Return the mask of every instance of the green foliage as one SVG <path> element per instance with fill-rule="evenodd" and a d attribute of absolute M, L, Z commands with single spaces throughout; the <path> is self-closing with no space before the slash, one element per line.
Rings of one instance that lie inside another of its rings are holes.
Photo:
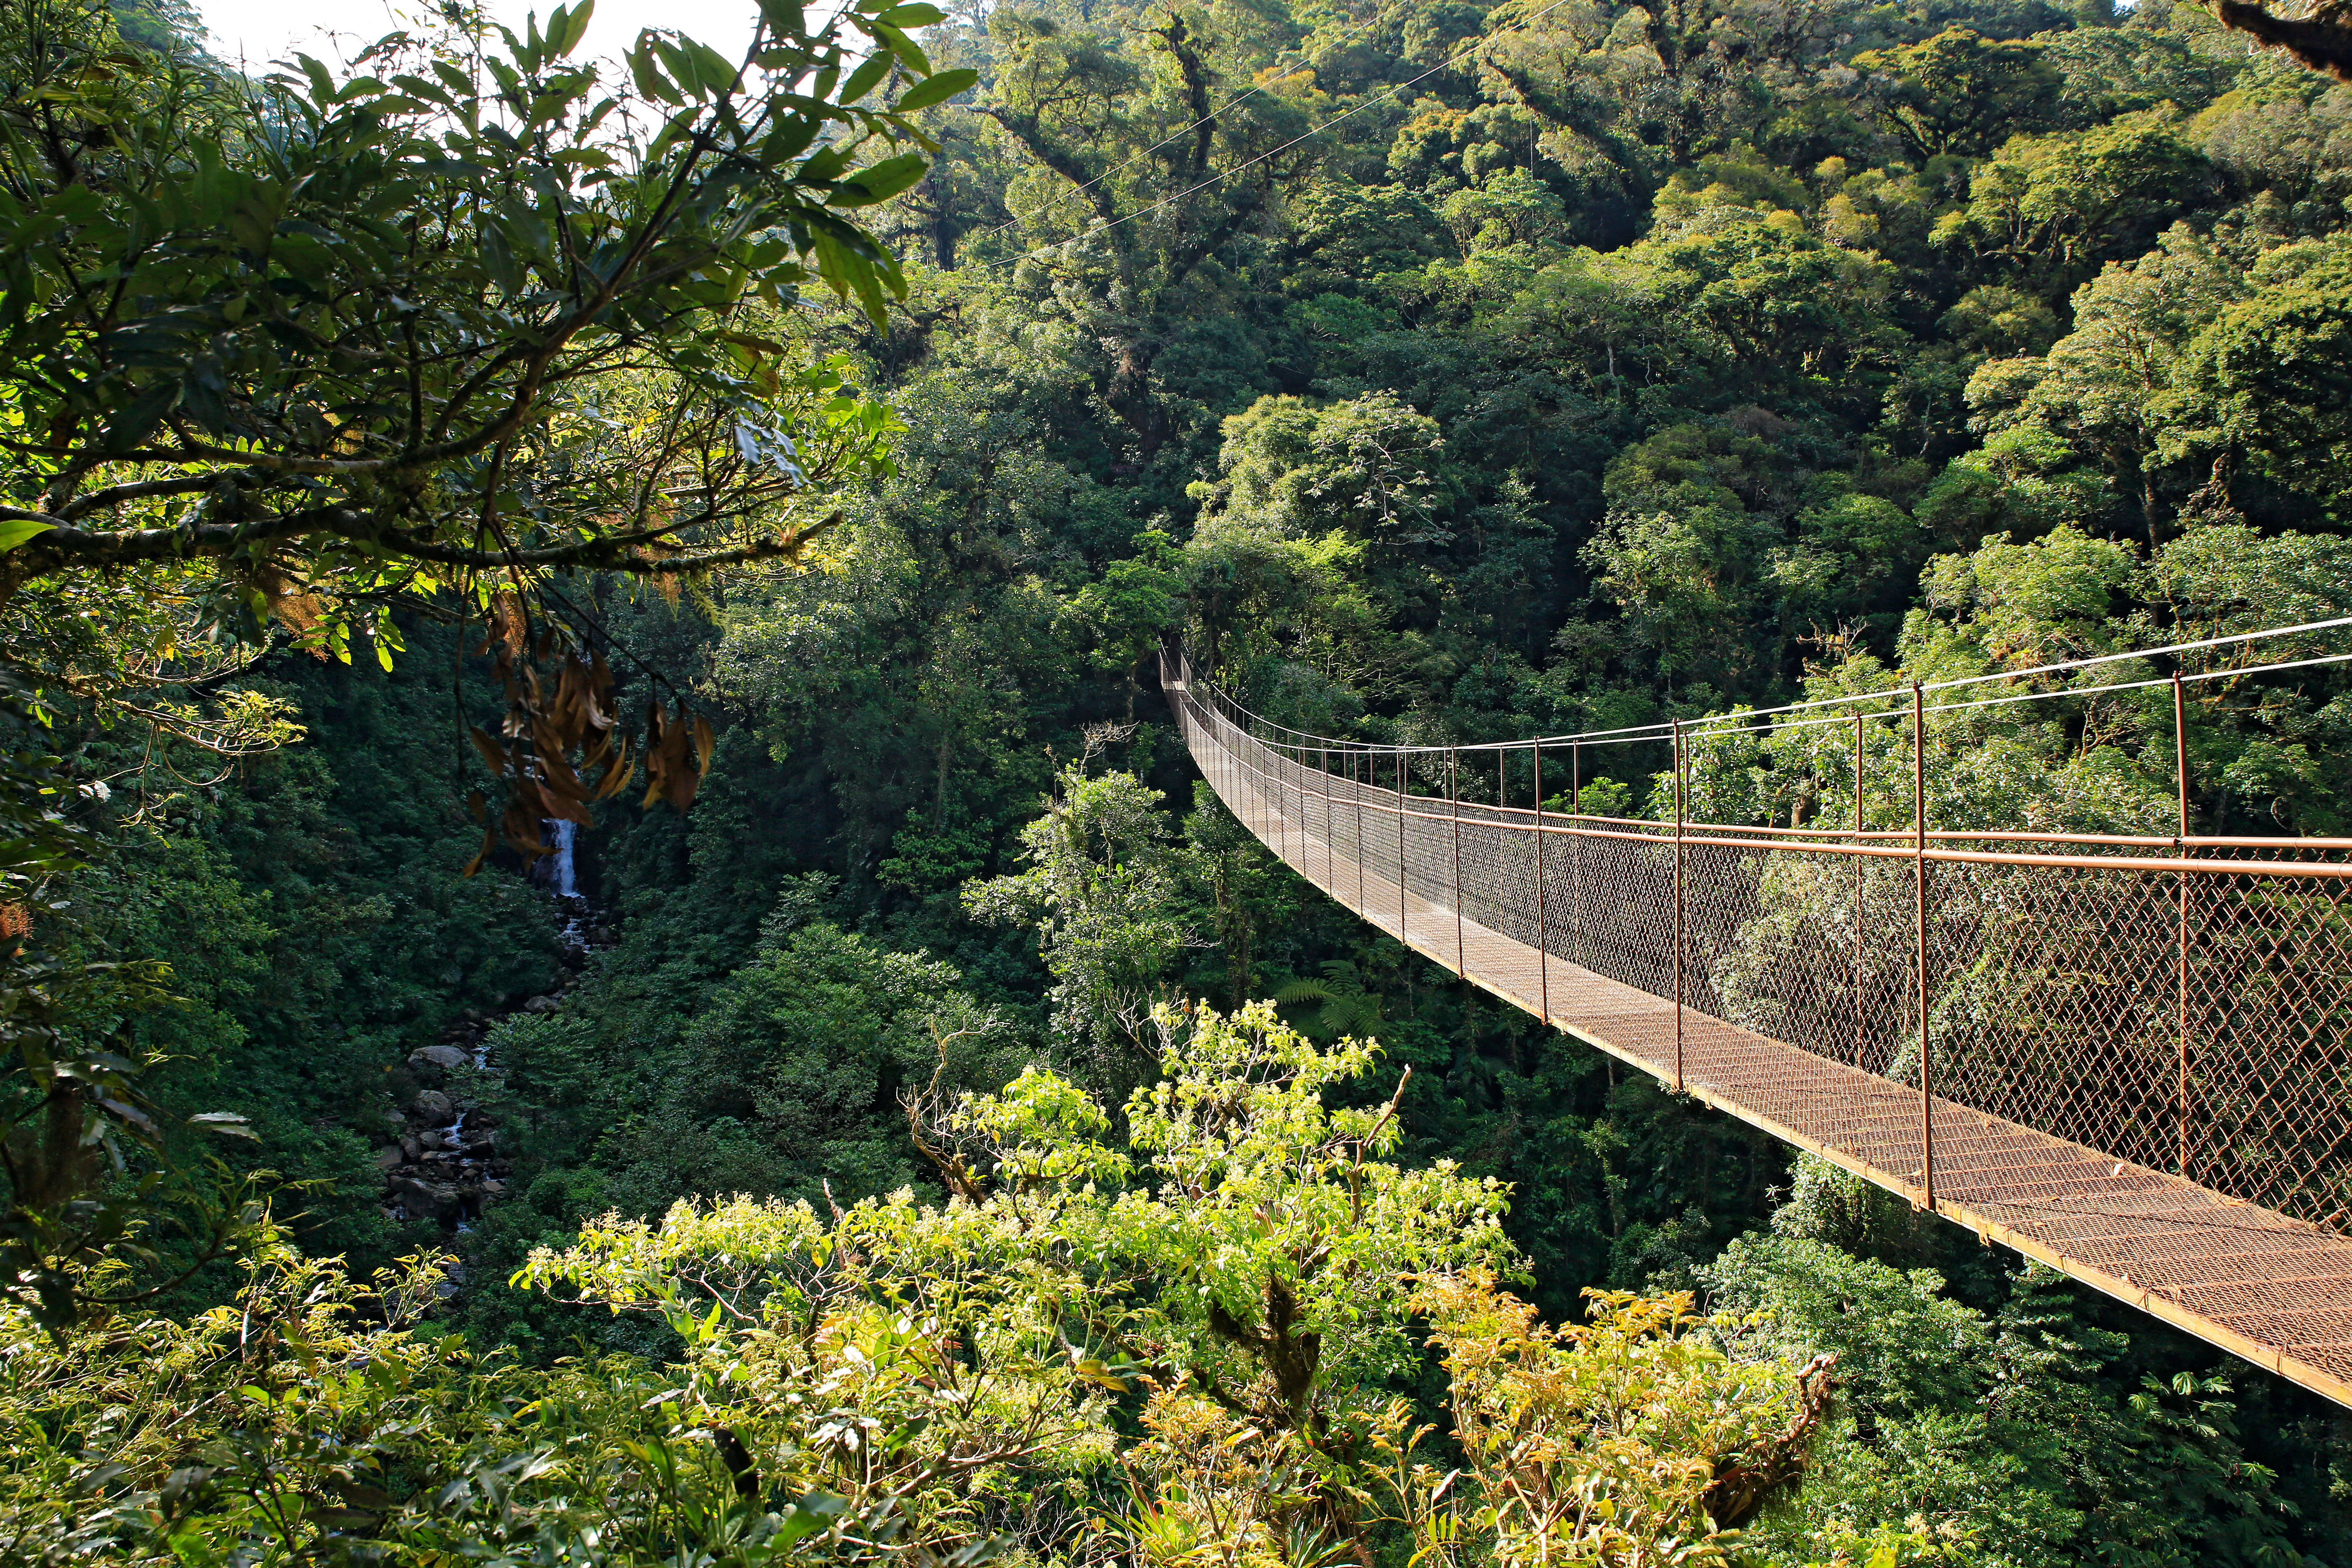
<path fill-rule="evenodd" d="M 1845 1396 L 1826 1427 L 1806 1489 L 1759 1529 L 1768 1563 L 1811 1563 L 1823 1534 L 1875 1521 L 1920 1521 L 1951 1562 L 2001 1564 L 2057 1561 L 2265 1563 L 2303 1561 L 2293 1546 L 2293 1508 L 2275 1491 L 2276 1476 L 2246 1456 L 2230 1413 L 2231 1381 L 2218 1371 L 2116 1376 L 2105 1369 L 2124 1359 L 2126 1338 L 2086 1322 L 2059 1277 L 2034 1267 L 2009 1279 L 1990 1310 L 1954 1300 L 1933 1268 L 1895 1269 L 1814 1238 L 1823 1218 L 1863 1200 L 1853 1177 L 1809 1168 L 1810 1194 L 1775 1221 L 1781 1235 L 1738 1241 L 1706 1274 L 1726 1307 L 1762 1314 L 1757 1333 L 1790 1354 L 1835 1354 Z M 1871 1236 L 1848 1225 L 1841 1240 L 1867 1247 Z"/>
<path fill-rule="evenodd" d="M 920 155 L 852 163 L 921 136 L 902 114 L 856 105 L 891 63 L 926 75 L 923 53 L 873 5 L 809 33 L 782 10 L 739 66 L 688 40 L 646 33 L 627 58 L 634 88 L 600 87 L 600 67 L 570 64 L 593 7 L 562 8 L 487 51 L 480 28 L 387 37 L 342 78 L 305 57 L 299 74 L 234 79 L 168 37 L 125 49 L 105 8 L 43 0 L 0 16 L 0 412 L 14 455 L 0 553 L 11 648 L 37 700 L 7 724 L 71 718 L 141 733 L 148 774 L 195 753 L 240 759 L 296 737 L 279 693 L 192 694 L 245 674 L 278 624 L 299 643 L 349 661 L 355 631 L 386 669 L 403 639 L 397 600 L 499 621 L 515 734 L 537 737 L 534 761 L 475 731 L 496 768 L 511 755 L 517 798 L 570 780 L 566 816 L 586 816 L 549 712 L 581 714 L 583 653 L 551 706 L 511 663 L 531 652 L 524 601 L 553 566 L 625 568 L 656 575 L 788 552 L 809 531 L 789 503 L 877 464 L 887 421 L 841 391 L 839 372 L 742 329 L 741 312 L 819 280 L 878 317 L 898 269 L 866 231 L 833 210 L 881 201 L 921 175 Z M 10 1210 L 55 1312 L 57 1274 L 41 1258 L 77 1252 L 78 1203 L 118 1236 L 135 1204 L 96 1193 L 99 1146 L 163 1136 L 129 1083 L 149 1062 L 142 1047 L 58 1050 L 58 1022 L 96 1039 L 121 1009 L 24 974 L 8 1010 L 45 1021 L 21 1036 L 13 1120 L 42 1120 L 12 1161 Z M 645 763 L 658 793 L 690 800 L 687 720 L 654 710 Z M 165 868 L 143 883 L 226 886 L 215 867 Z M 662 485 L 690 468 L 702 477 L 699 504 L 674 509 Z M 541 825 L 518 804 L 508 836 L 536 854 Z M 154 1180 L 115 1150 L 112 1178 L 135 1189 Z M 850 30 L 877 46 L 842 82 Z M 181 933 L 147 930 L 151 943 L 186 950 Z M 605 745 L 607 795 L 626 774 Z M 178 11 L 142 23 L 185 34 Z"/>
<path fill-rule="evenodd" d="M 564 564 L 650 569 L 683 528 L 709 558 L 744 559 L 785 548 L 751 531 L 795 491 L 856 472 L 872 459 L 871 430 L 827 419 L 827 384 L 807 380 L 786 351 L 727 319 L 756 300 L 780 310 L 803 284 L 822 283 L 879 320 L 887 294 L 905 288 L 895 261 L 843 212 L 886 199 L 920 177 L 925 159 L 891 149 L 923 139 L 904 114 L 859 103 L 890 67 L 927 74 L 923 52 L 869 5 L 812 32 L 780 10 L 740 63 L 676 36 L 647 34 L 626 52 L 627 84 L 573 60 L 593 7 L 563 8 L 489 49 L 478 35 L 389 36 L 341 79 L 313 60 L 253 83 L 143 53 L 107 56 L 107 27 L 71 5 L 44 3 L 10 11 L 11 92 L 44 113 L 0 121 L 8 282 L 0 347 L 20 457 L 12 516 L 34 527 L 10 554 L 9 581 L 195 556 L 226 563 L 221 590 L 261 617 L 298 583 L 305 634 L 341 649 L 352 626 L 386 626 L 373 601 L 466 571 Z M 740 448 L 733 469 L 684 515 L 657 516 L 641 478 L 715 448 Z M 184 536 L 170 548 L 115 514 L 125 506 Z M 854 30 L 877 46 L 844 80 Z M 62 119 L 98 136 L 44 134 Z"/>
<path fill-rule="evenodd" d="M 1157 795 L 1129 773 L 1089 777 L 1083 759 L 1064 768 L 1045 814 L 1023 831 L 1028 870 L 967 886 L 964 902 L 976 917 L 1035 928 L 1055 989 L 1055 1029 L 1068 1044 L 1111 1055 L 1093 1069 L 1115 1077 L 1122 1069 L 1116 1053 L 1141 1047 L 1172 963 L 1193 938 L 1172 912 L 1185 868 Z"/>
<path fill-rule="evenodd" d="M 1882 110 L 1909 150 L 1921 160 L 1948 153 L 1981 156 L 2009 136 L 2034 130 L 2054 115 L 2062 78 L 2041 41 L 1987 38 L 1969 27 L 1955 26 L 1915 46 L 1860 54 L 1853 61 L 1857 68 L 1882 73 L 1892 79 Z"/>
<path fill-rule="evenodd" d="M 712 992 L 662 1058 L 623 1083 L 602 1084 L 594 1100 L 611 1117 L 600 1139 L 611 1200 L 631 1213 L 659 1212 L 685 1196 L 709 1192 L 814 1198 L 827 1181 L 852 1194 L 891 1191 L 922 1175 L 906 1142 L 896 1100 L 902 1086 L 919 1086 L 945 1062 L 952 1083 L 992 1081 L 1013 1045 L 958 987 L 955 970 L 917 955 L 887 952 L 819 921 L 769 943 Z"/>
<path fill-rule="evenodd" d="M 420 1321 L 441 1279 L 439 1259 L 409 1258 L 366 1288 L 266 1235 L 231 1302 L 183 1323 L 120 1319 L 50 1341 L 11 1308 L 0 1406 L 13 1452 L 0 1491 L 13 1556 L 101 1555 L 117 1562 L 436 1562 L 493 1555 L 602 1562 L 975 1562 L 1003 1553 L 1084 1556 L 1104 1536 L 1167 1568 L 1210 1548 L 1242 1561 L 1287 1562 L 1283 1544 L 1337 1541 L 1392 1520 L 1468 1550 L 1540 1539 L 1557 1529 L 1517 1511 L 1529 1489 L 1507 1458 L 1482 1452 L 1477 1481 L 1457 1485 L 1410 1462 L 1421 1437 L 1377 1379 L 1417 1363 L 1420 1313 L 1454 1377 L 1456 1420 L 1506 1418 L 1519 1382 L 1547 1388 L 1535 1424 L 1570 1498 L 1609 1497 L 1593 1542 L 1689 1562 L 1693 1530 L 1721 1552 L 1719 1524 L 1783 1489 L 1814 1424 L 1809 1383 L 1778 1360 L 1728 1356 L 1677 1302 L 1608 1301 L 1608 1321 L 1562 1337 L 1539 1329 L 1492 1276 L 1507 1258 L 1494 1184 L 1384 1160 L 1400 1138 L 1393 1110 L 1328 1110 L 1321 1095 L 1371 1065 L 1370 1045 L 1317 1049 L 1258 1007 L 1232 1019 L 1168 1016 L 1167 1079 L 1129 1103 L 1126 1148 L 1105 1141 L 1107 1113 L 1068 1081 L 1031 1068 L 999 1094 L 924 1103 L 918 1113 L 957 1194 L 945 1207 L 870 1198 L 823 1218 L 806 1203 L 678 1204 L 657 1226 L 607 1215 L 563 1248 L 534 1251 L 518 1280 L 666 1324 L 681 1350 L 667 1364 L 609 1356 L 527 1371 Z"/>
<path fill-rule="evenodd" d="M 436 1263 L 418 1258 L 362 1289 L 341 1271 L 274 1243 L 258 1251 L 235 1301 L 187 1322 L 120 1321 L 53 1345 L 13 1324 L 5 1409 L 15 1459 L 5 1480 L 12 1555 L 99 1554 L 124 1563 L 353 1561 L 433 1563 L 491 1553 L 623 1563 L 684 1551 L 699 1562 L 741 1564 L 981 1554 L 988 1503 L 1007 1466 L 1068 1437 L 1084 1404 L 1047 1393 L 1082 1387 L 1052 1362 L 963 1379 L 940 1321 L 850 1303 L 812 1320 L 805 1332 L 721 1331 L 718 1321 L 684 1322 L 696 1353 L 675 1368 L 605 1358 L 528 1373 L 420 1320 L 441 1278 Z M 987 1395 L 1009 1383 L 1018 1391 L 1011 1406 Z"/>
<path fill-rule="evenodd" d="M 456 1425 L 464 1478 L 435 1550 L 573 1552 L 581 1520 L 611 1515 L 614 1554 L 835 1552 L 792 1488 L 853 1496 L 822 1452 L 722 1368 L 907 1435 L 877 1486 L 985 1436 L 924 1401 L 963 1387 L 1047 1453 L 905 1491 L 900 1539 L 952 1556 L 1003 1531 L 1034 1559 L 1307 1564 L 1458 1531 L 1435 1554 L 1538 1555 L 1512 1519 L 1606 1495 L 1678 1552 L 1812 1563 L 2326 1560 L 2347 1532 L 2342 1436 L 2317 1405 L 1801 1168 L 1785 1235 L 1724 1247 L 1767 1220 L 1788 1153 L 1462 986 L 1300 882 L 1206 794 L 1152 689 L 1154 656 L 1176 634 L 1275 722 L 1432 745 L 1690 717 L 2345 613 L 2344 203 L 2352 190 L 2344 91 L 2168 2 L 1524 7 L 1415 3 L 1377 15 L 1043 1 L 938 18 L 914 6 L 824 25 L 777 13 L 792 57 L 743 76 L 666 35 L 629 52 L 654 74 L 586 86 L 580 12 L 509 45 L 419 30 L 365 67 L 374 79 L 243 84 L 99 25 L 5 59 L 21 276 L 87 279 L 125 257 L 135 198 L 173 244 L 140 254 L 112 317 L 25 384 L 10 655 L 37 667 L 15 750 L 53 756 L 26 820 L 110 828 L 125 847 L 44 877 L 87 924 L 35 921 L 26 952 L 68 966 L 162 961 L 176 997 L 92 998 L 59 1026 L 78 1053 L 124 1026 L 172 1060 L 137 1079 L 166 1120 L 221 1108 L 250 1118 L 259 1147 L 221 1152 L 304 1184 L 300 1228 L 364 1269 L 401 1250 L 453 1245 L 466 1256 L 442 1320 L 537 1364 Z M 610 707 L 692 700 L 710 730 L 690 819 L 613 795 L 574 858 L 594 945 L 559 955 L 562 918 L 500 854 L 481 879 L 445 884 L 419 868 L 463 858 L 470 834 L 446 747 L 499 720 L 444 690 L 479 676 L 443 618 L 584 633 L 613 671 Z M 2171 833 L 2168 691 L 2105 693 L 1937 718 L 1927 759 L 1938 823 Z M 2200 828 L 2342 831 L 2344 688 L 2330 669 L 2188 689 L 2191 810 Z M 509 1189 L 454 1235 L 393 1220 L 372 1152 L 419 1088 L 408 1052 L 533 997 L 491 1033 L 473 1113 L 494 1120 Z M 1481 1326 L 1433 1345 L 1383 1271 L 1441 1244 L 1411 1211 L 1376 1237 L 1338 1195 L 1360 1152 L 1394 1197 L 1509 1186 L 1472 1226 L 1546 1327 L 1463 1273 L 1451 1321 Z M 1696 749 L 1692 809 L 1733 819 L 1838 824 L 1855 812 L 1850 733 L 1834 726 Z M 1745 1519 L 1700 1500 L 1711 1475 L 1798 1418 L 1784 1374 L 1755 1369 L 1835 1347 L 1809 1482 Z M 414 419 L 403 374 L 412 331 L 438 352 L 420 393 L 478 437 L 552 346 L 516 433 L 393 482 Z M 772 1247 L 803 1295 L 824 1279 L 838 1333 L 720 1313 L 704 1286 Z M 1671 810 L 1663 747 L 1583 748 L 1576 805 L 1609 816 Z M 617 1314 L 504 1282 L 534 1252 L 586 1270 L 643 1250 L 643 1310 Z M 1276 1003 L 1181 1069 L 1155 1100 L 1156 1005 Z M 1718 977 L 1727 989 L 1843 920 L 1841 878 L 1791 881 L 1790 923 L 1760 928 Z M 60 519 L 95 541 L 174 528 L 196 544 L 105 574 L 55 561 Z M 622 299 L 563 338 L 578 312 L 567 258 L 652 237 Z M 61 153 L 104 176 L 63 195 L 18 83 L 51 82 L 89 131 Z M 1376 1138 L 1387 1086 L 1292 1085 L 1373 1030 L 1411 1070 Z M 1863 816 L 1907 825 L 1907 736 L 1867 731 Z M 152 441 L 236 436 L 235 458 L 114 452 L 106 422 L 168 392 Z M 1601 1300 L 1585 1288 L 1671 1289 L 1775 1312 L 1744 1328 Z M 1474 1453 L 1416 1427 L 1477 1430 L 1493 1400 L 1553 1447 L 1514 1469 L 1508 1439 Z M 23 334 L 98 321 L 55 286 L 15 292 Z M 545 1420 L 578 1468 L 505 1469 Z M 161 1279 L 205 1252 L 197 1236 L 149 1237 Z M 1220 1166 L 1207 1130 L 1245 1115 L 1247 1160 Z M 638 596 L 573 565 L 649 574 L 683 591 Z M 1360 1282 L 1344 1289 L 1298 1258 L 1329 1239 Z M 172 1300 L 216 1300 L 236 1282 L 217 1260 Z M 257 663 L 268 636 L 352 654 Z M 654 181 L 683 172 L 695 199 L 662 217 Z M 764 1488 L 740 1489 L 718 1430 L 734 1433 Z M 1526 768 L 1473 784 L 1521 804 Z"/>
<path fill-rule="evenodd" d="M 2185 353 L 2180 399 L 2196 421 L 2172 438 L 2167 457 L 2224 450 L 2244 451 L 2258 471 L 2276 484 L 2314 492 L 2339 527 L 2344 520 L 2335 501 L 2352 482 L 2352 428 L 2345 424 L 2347 350 L 2352 346 L 2352 320 L 2346 308 L 2347 283 L 2352 283 L 2352 245 L 2340 236 L 2265 253 L 2247 281 L 2247 295 L 2203 329 Z"/>

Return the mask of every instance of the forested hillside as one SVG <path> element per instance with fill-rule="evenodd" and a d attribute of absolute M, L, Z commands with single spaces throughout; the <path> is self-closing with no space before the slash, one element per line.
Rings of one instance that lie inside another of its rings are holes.
<path fill-rule="evenodd" d="M 2352 1415 L 1901 1204 L 1486 998 L 1307 887 L 1217 803 L 1171 731 L 1157 658 L 1174 640 L 1276 721 L 1362 741 L 1448 742 L 1607 729 L 2352 615 L 2352 88 L 2176 0 L 1578 0 L 856 5 L 830 20 L 774 5 L 751 66 L 555 13 L 516 40 L 450 16 L 360 59 L 247 84 L 207 58 L 188 13 L 35 1 L 2 16 L 0 337 L 12 469 L 0 529 L 10 821 L 1 858 L 11 1131 L 0 1554 L 10 1561 L 1108 1562 L 1188 1563 L 2352 1564 Z M 2081 832 L 2173 832 L 2171 696 L 2128 692 L 2048 723 L 2013 709 L 1939 739 L 1926 774 L 1948 821 Z M 2186 740 L 2203 832 L 2352 834 L 2352 680 L 2325 666 L 2194 689 Z M 1691 810 L 1769 824 L 1820 812 L 1798 740 L 1703 752 Z M 1621 747 L 1582 776 L 1584 810 L 1662 815 L 1664 747 Z M 2273 642 L 2265 661 L 2342 651 L 2341 629 Z"/>

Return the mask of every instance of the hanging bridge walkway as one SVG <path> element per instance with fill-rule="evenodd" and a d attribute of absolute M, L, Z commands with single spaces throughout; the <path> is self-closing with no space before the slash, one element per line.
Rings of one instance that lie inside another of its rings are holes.
<path fill-rule="evenodd" d="M 1781 712 L 1778 724 L 1815 727 L 1811 754 L 1853 768 L 1844 826 L 1755 826 L 1685 820 L 1682 808 L 1693 754 L 1725 733 L 1701 723 L 1491 746 L 1371 746 L 1286 731 L 1252 716 L 1170 652 L 1161 680 L 1192 755 L 1222 801 L 1290 868 L 1360 916 L 1465 979 L 1669 1085 L 2342 1404 L 2352 1398 L 2352 840 L 2190 837 L 2181 678 L 2171 678 L 2182 832 L 2174 837 L 1937 829 L 1928 822 L 1927 742 L 2015 697 L 1927 704 L 1918 689 Z M 1588 748 L 1643 742 L 1671 761 L 1676 816 L 1665 822 L 1576 814 Z M 1750 736 L 1769 722 L 1737 715 Z"/>

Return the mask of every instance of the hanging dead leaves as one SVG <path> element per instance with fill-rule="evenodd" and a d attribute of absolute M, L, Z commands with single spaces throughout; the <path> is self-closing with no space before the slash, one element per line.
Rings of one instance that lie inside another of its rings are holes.
<path fill-rule="evenodd" d="M 619 724 L 613 674 L 601 653 L 558 647 L 552 629 L 528 634 L 519 615 L 500 613 L 478 652 L 495 656 L 509 707 L 496 736 L 475 725 L 469 738 L 492 772 L 507 786 L 505 808 L 491 821 L 482 791 L 472 792 L 468 805 L 486 827 L 480 847 L 463 870 L 475 876 L 502 841 L 528 864 L 551 852 L 545 825 L 559 820 L 593 827 L 589 805 L 614 797 L 632 785 L 641 764 L 647 778 L 642 805 L 664 802 L 680 812 L 689 808 L 710 765 L 715 738 L 708 721 L 679 701 L 674 713 L 657 699 L 649 703 L 642 743 L 634 747 Z"/>

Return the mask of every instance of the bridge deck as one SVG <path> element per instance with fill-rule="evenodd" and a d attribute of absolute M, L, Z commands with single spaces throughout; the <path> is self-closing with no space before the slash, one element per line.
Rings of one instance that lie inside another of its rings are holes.
<path fill-rule="evenodd" d="M 1933 1113 L 1935 1211 L 2339 1403 L 2352 1404 L 2352 1239 L 2168 1174 L 1937 1098 Z M 1219 791 L 1247 827 L 1299 873 L 1369 921 L 1492 994 L 1671 1085 L 1675 1080 L 1677 1014 L 1684 1091 L 1917 1203 L 1924 1146 L 1919 1090 L 1838 1063 L 1597 973 L 1490 929 L 1355 860 L 1273 805 L 1273 792 L 1244 788 Z M 1194 752 L 1213 784 L 1226 781 L 1214 742 L 1192 728 Z"/>

